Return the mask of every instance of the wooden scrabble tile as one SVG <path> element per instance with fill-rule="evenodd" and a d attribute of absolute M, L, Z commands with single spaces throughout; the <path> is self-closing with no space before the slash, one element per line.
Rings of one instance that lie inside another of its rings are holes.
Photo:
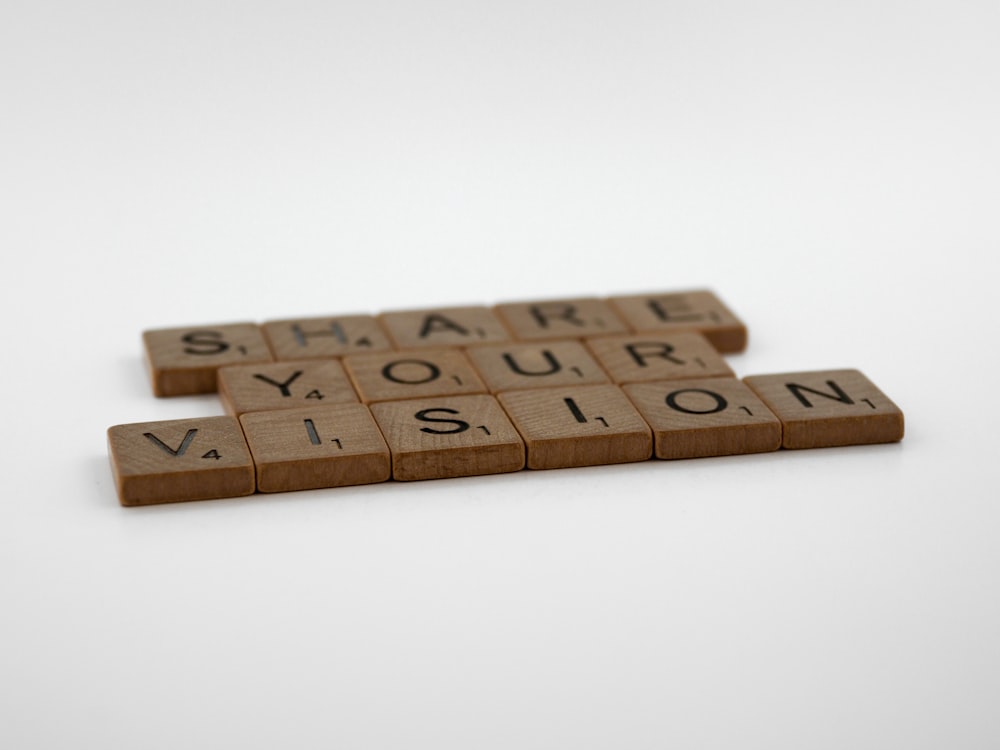
<path fill-rule="evenodd" d="M 513 334 L 516 340 L 527 341 L 539 341 L 570 338 L 580 339 L 592 335 L 626 333 L 631 331 L 606 301 L 595 298 L 572 299 L 498 304 L 494 309 Z"/>
<path fill-rule="evenodd" d="M 516 343 L 475 346 L 464 350 L 491 392 L 495 393 L 503 391 L 543 387 L 610 383 L 609 378 L 590 353 L 579 341 L 560 341 L 520 344 Z"/>
<path fill-rule="evenodd" d="M 435 349 L 416 352 L 391 352 L 350 355 L 344 358 L 343 363 L 354 386 L 364 403 L 371 403 L 381 401 L 465 394 L 486 393 L 487 388 L 463 353 L 458 350 Z"/>
<path fill-rule="evenodd" d="M 150 330 L 143 333 L 146 361 L 150 373 L 154 394 L 158 396 L 173 396 L 215 392 L 217 388 L 216 379 L 217 370 L 224 365 L 269 362 L 273 359 L 259 327 L 251 322 L 199 327 Z"/>
<path fill-rule="evenodd" d="M 653 431 L 655 457 L 663 459 L 676 459 L 756 453 L 779 450 L 782 439 L 781 423 L 749 387 L 735 378 L 708 378 L 625 385 L 623 389 Z"/>
<path fill-rule="evenodd" d="M 523 468 L 525 460 L 524 444 L 508 418 L 492 395 L 471 395 L 377 403 L 371 406 L 372 412 L 388 443 L 392 456 L 393 479 L 405 481 L 513 472 Z"/>
<path fill-rule="evenodd" d="M 394 311 L 381 314 L 379 318 L 396 347 L 401 349 L 462 346 L 481 343 L 510 341 L 512 337 L 491 309 L 484 306 L 469 306 L 406 311 Z"/>
<path fill-rule="evenodd" d="M 250 495 L 255 491 L 254 466 L 241 429 L 236 418 L 225 416 L 116 425 L 108 429 L 108 446 L 112 470 L 121 505 L 132 506 Z"/>
<path fill-rule="evenodd" d="M 256 467 L 257 487 L 260 492 L 280 492 L 386 482 L 392 473 L 389 450 L 368 408 L 360 403 L 323 405 L 311 407 L 243 414 L 240 419 Z"/>
<path fill-rule="evenodd" d="M 620 388 L 611 384 L 526 390 L 500 393 L 497 398 L 526 443 L 527 467 L 533 469 L 550 469 L 642 461 L 650 458 L 653 444 L 650 429 Z"/>
<path fill-rule="evenodd" d="M 858 370 L 842 369 L 753 376 L 744 378 L 744 382 L 757 393 L 783 423 L 783 447 L 791 449 L 894 442 L 902 439 L 904 431 L 904 418 L 901 410 Z"/>
<path fill-rule="evenodd" d="M 275 358 L 280 361 L 338 357 L 354 353 L 392 350 L 392 345 L 377 319 L 370 315 L 347 315 L 334 317 L 274 320 L 265 322 L 262 327 Z"/>
<path fill-rule="evenodd" d="M 744 351 L 747 343 L 747 328 L 713 292 L 703 290 L 610 297 L 609 302 L 631 328 L 637 332 L 673 333 L 679 331 L 697 331 L 705 335 L 719 352 L 730 353 Z"/>
<path fill-rule="evenodd" d="M 734 377 L 733 371 L 712 345 L 700 334 L 692 332 L 680 332 L 669 334 L 634 334 L 589 338 L 584 341 L 615 383 L 619 384 L 703 377 Z"/>
<path fill-rule="evenodd" d="M 359 403 L 359 399 L 340 362 L 335 360 L 305 360 L 296 362 L 279 362 L 249 365 L 237 365 L 220 368 L 218 375 L 219 394 L 227 413 L 236 416 L 249 412 L 294 408 L 322 404 Z"/>

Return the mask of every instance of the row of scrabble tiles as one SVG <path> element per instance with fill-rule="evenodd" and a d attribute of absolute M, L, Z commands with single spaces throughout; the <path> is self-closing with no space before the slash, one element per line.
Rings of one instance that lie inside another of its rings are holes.
<path fill-rule="evenodd" d="M 695 290 L 593 298 L 560 299 L 472 306 L 384 312 L 377 315 L 359 315 L 267 321 L 260 325 L 249 322 L 191 328 L 175 328 L 146 331 L 143 335 L 145 354 L 156 396 L 172 396 L 216 392 L 217 372 L 221 366 L 312 359 L 339 359 L 358 354 L 513 343 L 533 343 L 632 334 L 672 334 L 691 331 L 703 334 L 716 352 L 730 353 L 744 350 L 748 335 L 745 324 L 711 291 Z"/>
<path fill-rule="evenodd" d="M 403 481 L 645 461 L 769 452 L 784 448 L 809 448 L 899 441 L 903 435 L 903 412 L 858 370 L 832 370 L 755 376 L 682 379 L 624 384 L 573 385 L 362 403 L 325 403 L 323 398 L 306 407 L 247 412 L 240 415 L 119 425 L 108 430 L 109 454 L 121 504 L 139 505 L 382 482 L 392 479 Z"/>

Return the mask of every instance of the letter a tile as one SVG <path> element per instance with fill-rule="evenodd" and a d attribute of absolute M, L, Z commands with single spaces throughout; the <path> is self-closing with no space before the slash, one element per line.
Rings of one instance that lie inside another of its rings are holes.
<path fill-rule="evenodd" d="M 224 416 L 116 425 L 108 429 L 108 447 L 112 469 L 121 505 L 132 506 L 250 495 L 255 491 L 254 466 L 240 426 L 235 418 Z"/>
<path fill-rule="evenodd" d="M 756 453 L 779 450 L 782 439 L 781 423 L 748 386 L 733 378 L 710 378 L 626 385 L 622 387 L 653 431 L 656 458 L 676 459 Z"/>
<path fill-rule="evenodd" d="M 527 467 L 533 469 L 551 469 L 643 461 L 650 458 L 653 444 L 650 429 L 621 389 L 614 385 L 595 385 L 505 392 L 498 395 L 498 399 L 525 441 L 527 452 Z"/>
<path fill-rule="evenodd" d="M 793 449 L 896 442 L 903 438 L 904 420 L 902 411 L 858 370 L 844 369 L 754 376 L 744 378 L 744 382 L 757 393 L 783 423 L 783 448 Z"/>
<path fill-rule="evenodd" d="M 471 395 L 376 403 L 370 408 L 391 450 L 393 479 L 405 481 L 503 473 L 522 470 L 525 460 L 524 443 L 493 395 Z"/>
<path fill-rule="evenodd" d="M 385 442 L 367 407 L 356 403 L 330 405 L 243 414 L 240 418 L 256 467 L 258 491 L 263 492 L 279 492 L 347 486 L 382 482 L 390 479 L 390 455 Z"/>
<path fill-rule="evenodd" d="M 380 319 L 398 349 L 463 346 L 481 343 L 510 341 L 510 334 L 492 311 L 484 306 L 471 306 L 423 310 L 386 312 L 380 315 Z"/>

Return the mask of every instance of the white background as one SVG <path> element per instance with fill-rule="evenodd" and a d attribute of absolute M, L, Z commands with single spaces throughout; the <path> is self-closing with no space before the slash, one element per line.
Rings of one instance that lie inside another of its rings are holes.
<path fill-rule="evenodd" d="M 0 546 L 0 746 L 7 748 L 995 748 L 1000 746 L 1000 513 L 996 478 L 996 255 L 1000 245 L 1000 7 L 994 2 L 57 2 L 6 0 L 0 6 L 0 248 L 3 255 Z M 908 434 L 901 444 L 360 487 L 133 509 L 118 507 L 107 460 L 104 431 L 112 424 L 223 413 L 214 396 L 155 400 L 141 363 L 140 332 L 146 328 L 473 303 L 712 287 L 751 327 L 750 349 L 729 361 L 739 374 L 859 367 L 905 410 Z"/>

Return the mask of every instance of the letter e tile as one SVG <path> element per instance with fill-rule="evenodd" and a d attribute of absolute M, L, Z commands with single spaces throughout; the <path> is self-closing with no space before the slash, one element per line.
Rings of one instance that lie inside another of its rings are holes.
<path fill-rule="evenodd" d="M 217 390 L 217 370 L 224 365 L 270 362 L 273 358 L 259 327 L 251 323 L 234 323 L 214 326 L 150 330 L 143 333 L 146 361 L 150 373 L 154 394 L 158 396 L 172 396 L 211 393 Z"/>
<path fill-rule="evenodd" d="M 257 487 L 260 492 L 279 492 L 347 486 L 383 482 L 390 478 L 390 454 L 381 433 L 366 406 L 356 403 L 330 405 L 243 414 L 240 418 L 256 467 Z"/>
<path fill-rule="evenodd" d="M 653 444 L 650 429 L 621 389 L 614 385 L 594 385 L 504 392 L 498 395 L 498 399 L 525 441 L 527 453 L 527 467 L 533 469 L 551 469 L 643 461 L 650 458 Z"/>
<path fill-rule="evenodd" d="M 855 369 L 843 369 L 753 376 L 744 378 L 744 382 L 757 393 L 783 423 L 783 448 L 795 449 L 896 442 L 904 437 L 904 419 L 902 411 L 863 374 Z"/>
<path fill-rule="evenodd" d="M 609 302 L 634 331 L 642 333 L 672 333 L 680 331 L 696 331 L 702 333 L 719 352 L 732 353 L 744 351 L 747 343 L 747 328 L 713 292 L 705 290 L 610 297 Z"/>
<path fill-rule="evenodd" d="M 748 386 L 733 378 L 709 378 L 624 385 L 623 389 L 653 431 L 656 458 L 677 459 L 757 453 L 779 450 L 782 439 L 781 423 Z"/>
<path fill-rule="evenodd" d="M 522 470 L 525 460 L 524 443 L 493 395 L 469 395 L 376 403 L 370 408 L 383 433 L 391 451 L 393 479 L 405 481 L 503 473 Z"/>
<path fill-rule="evenodd" d="M 108 446 L 112 470 L 121 505 L 132 506 L 250 495 L 255 491 L 254 466 L 241 429 L 235 417 L 223 416 L 117 425 L 108 429 Z"/>

